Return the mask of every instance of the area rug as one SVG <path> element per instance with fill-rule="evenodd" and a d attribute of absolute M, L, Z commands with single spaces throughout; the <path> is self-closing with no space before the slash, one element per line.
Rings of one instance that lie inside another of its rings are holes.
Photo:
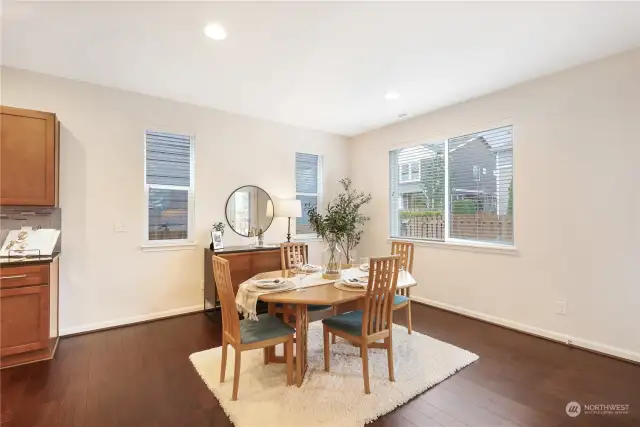
<path fill-rule="evenodd" d="M 302 387 L 286 386 L 286 368 L 284 364 L 274 364 L 264 365 L 262 350 L 247 351 L 242 353 L 238 401 L 231 401 L 234 359 L 234 350 L 229 346 L 225 383 L 219 384 L 221 347 L 192 354 L 190 359 L 199 374 L 218 400 L 227 415 L 236 427 L 360 427 L 402 405 L 415 396 L 444 380 L 478 359 L 476 354 L 416 332 L 409 335 L 406 328 L 394 324 L 393 337 L 395 382 L 388 382 L 386 349 L 369 349 L 369 363 L 371 394 L 365 396 L 362 375 L 362 365 L 357 348 L 341 340 L 331 346 L 331 372 L 324 372 L 322 326 L 319 321 L 309 325 L 309 365 Z"/>

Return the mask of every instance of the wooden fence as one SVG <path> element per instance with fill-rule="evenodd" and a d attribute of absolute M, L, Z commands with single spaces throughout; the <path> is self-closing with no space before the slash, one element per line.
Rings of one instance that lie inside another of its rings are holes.
<path fill-rule="evenodd" d="M 512 215 L 498 215 L 494 213 L 483 212 L 475 214 L 453 214 L 450 226 L 450 238 L 472 239 L 486 241 L 496 241 L 508 243 L 513 242 L 513 226 Z M 409 216 L 400 218 L 400 236 L 427 239 L 435 239 L 444 240 L 445 233 L 444 222 L 444 215 L 431 215 L 427 216 Z"/>

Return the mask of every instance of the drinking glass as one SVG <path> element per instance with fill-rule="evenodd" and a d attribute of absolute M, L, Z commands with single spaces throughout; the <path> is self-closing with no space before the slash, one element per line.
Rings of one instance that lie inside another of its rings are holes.
<path fill-rule="evenodd" d="M 369 257 L 361 257 L 360 260 L 360 265 L 367 264 L 365 265 L 369 266 L 370 261 Z"/>

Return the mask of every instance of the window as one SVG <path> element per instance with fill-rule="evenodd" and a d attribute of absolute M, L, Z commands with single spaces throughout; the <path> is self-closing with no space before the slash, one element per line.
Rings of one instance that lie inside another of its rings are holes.
<path fill-rule="evenodd" d="M 306 207 L 322 205 L 322 157 L 317 155 L 301 153 L 296 153 L 295 173 L 296 183 L 296 199 L 301 201 L 302 209 L 302 217 L 296 219 L 296 235 L 302 235 L 313 234 L 306 211 Z"/>
<path fill-rule="evenodd" d="M 193 138 L 189 136 L 147 131 L 145 135 L 145 189 L 148 211 L 146 218 L 147 223 L 146 232 L 146 241 L 152 243 L 168 242 L 172 243 L 193 241 L 194 187 L 194 151 Z"/>
<path fill-rule="evenodd" d="M 400 182 L 403 183 L 412 182 L 416 182 L 420 181 L 421 177 L 420 173 L 421 169 L 421 165 L 419 160 L 410 160 L 399 163 L 400 173 Z"/>
<path fill-rule="evenodd" d="M 390 151 L 390 219 L 390 237 L 442 241 L 466 241 L 513 245 L 513 126 L 499 128 L 453 138 L 443 141 Z"/>

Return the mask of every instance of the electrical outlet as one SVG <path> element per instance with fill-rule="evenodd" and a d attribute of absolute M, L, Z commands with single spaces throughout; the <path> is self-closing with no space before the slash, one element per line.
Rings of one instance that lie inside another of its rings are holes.
<path fill-rule="evenodd" d="M 117 232 L 121 233 L 123 232 L 127 232 L 127 229 L 125 224 L 121 223 L 114 223 L 114 231 Z"/>
<path fill-rule="evenodd" d="M 556 314 L 563 315 L 567 315 L 567 302 L 565 301 L 556 301 Z"/>
<path fill-rule="evenodd" d="M 201 284 L 200 286 L 201 290 L 204 290 L 204 280 L 205 279 L 201 280 Z"/>

